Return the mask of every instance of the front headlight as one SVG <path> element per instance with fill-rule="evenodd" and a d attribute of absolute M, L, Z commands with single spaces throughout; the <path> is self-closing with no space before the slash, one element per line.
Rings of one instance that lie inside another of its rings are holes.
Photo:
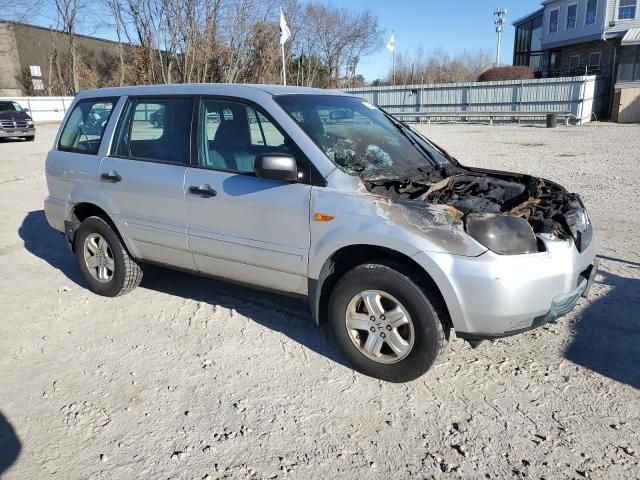
<path fill-rule="evenodd" d="M 30 127 L 34 126 L 34 122 L 31 120 L 27 120 L 26 124 L 28 124 L 26 125 Z"/>
<path fill-rule="evenodd" d="M 471 214 L 466 217 L 465 225 L 467 233 L 480 243 L 496 253 L 504 255 L 513 255 L 530 253 L 534 253 L 538 251 L 536 237 L 529 223 L 523 219 L 511 216 L 492 214 Z"/>
<path fill-rule="evenodd" d="M 565 217 L 567 224 L 576 243 L 578 250 L 582 252 L 588 247 L 592 240 L 593 236 L 593 228 L 589 217 L 586 208 L 582 207 L 577 209 L 572 212 L 568 213 Z"/>

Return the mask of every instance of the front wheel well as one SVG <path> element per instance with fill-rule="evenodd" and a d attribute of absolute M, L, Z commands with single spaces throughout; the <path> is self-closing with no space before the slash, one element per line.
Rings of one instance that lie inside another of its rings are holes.
<path fill-rule="evenodd" d="M 334 287 L 340 278 L 351 269 L 361 264 L 383 260 L 396 262 L 412 269 L 420 278 L 424 285 L 432 291 L 441 304 L 440 309 L 444 314 L 443 323 L 446 331 L 453 327 L 452 322 L 442 293 L 434 280 L 417 262 L 410 257 L 394 250 L 383 247 L 370 245 L 351 245 L 336 251 L 325 263 L 322 268 L 318 279 L 314 285 L 310 285 L 310 294 L 313 314 L 319 325 L 328 321 L 328 308 L 329 298 Z"/>

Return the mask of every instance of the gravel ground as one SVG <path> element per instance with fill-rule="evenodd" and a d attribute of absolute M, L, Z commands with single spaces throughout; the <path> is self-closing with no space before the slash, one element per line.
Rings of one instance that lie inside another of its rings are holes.
<path fill-rule="evenodd" d="M 597 124 L 551 130 L 528 126 L 436 125 L 423 130 L 466 164 L 526 172 L 553 179 L 584 195 L 601 242 L 602 267 L 588 301 L 560 322 L 523 335 L 481 345 L 477 350 L 454 338 L 441 362 L 422 378 L 407 385 L 388 384 L 354 373 L 345 363 L 325 328 L 315 327 L 304 303 L 202 278 L 148 267 L 142 286 L 123 298 L 105 299 L 87 291 L 62 237 L 49 230 L 41 207 L 46 190 L 42 164 L 58 126 L 39 126 L 36 143 L 0 143 L 0 438 L 0 476 L 7 479 L 258 478 L 640 478 L 640 244 L 639 232 L 640 126 Z"/>

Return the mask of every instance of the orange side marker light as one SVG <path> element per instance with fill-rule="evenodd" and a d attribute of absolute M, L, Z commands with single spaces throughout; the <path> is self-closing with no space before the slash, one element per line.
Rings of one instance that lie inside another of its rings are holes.
<path fill-rule="evenodd" d="M 322 222 L 327 222 L 332 221 L 335 217 L 335 216 L 322 213 L 315 213 L 314 218 L 315 221 Z"/>

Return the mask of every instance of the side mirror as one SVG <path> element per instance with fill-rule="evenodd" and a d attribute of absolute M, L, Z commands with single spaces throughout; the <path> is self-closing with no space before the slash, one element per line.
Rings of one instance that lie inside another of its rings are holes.
<path fill-rule="evenodd" d="M 26 113 L 29 113 L 30 111 L 30 109 L 29 108 L 25 108 L 22 110 Z"/>
<path fill-rule="evenodd" d="M 259 154 L 254 161 L 254 171 L 257 176 L 263 178 L 284 181 L 298 181 L 298 170 L 295 158 L 291 155 L 275 153 L 271 154 Z"/>

